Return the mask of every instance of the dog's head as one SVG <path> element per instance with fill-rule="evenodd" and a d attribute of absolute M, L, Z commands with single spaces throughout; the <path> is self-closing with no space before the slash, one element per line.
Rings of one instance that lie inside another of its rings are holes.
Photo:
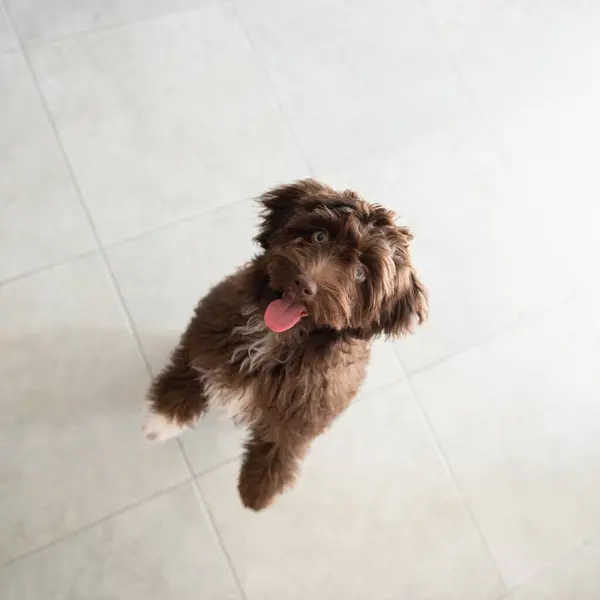
<path fill-rule="evenodd" d="M 412 265 L 409 245 L 412 238 L 410 230 L 394 225 L 395 214 L 379 205 L 369 204 L 352 191 L 338 192 L 311 179 L 272 189 L 260 198 L 263 208 L 260 230 L 256 240 L 265 251 L 265 262 L 270 287 L 282 297 L 270 303 L 265 312 L 265 323 L 275 331 L 285 331 L 300 322 L 317 327 L 351 332 L 355 336 L 367 339 L 382 333 L 391 336 L 398 336 L 411 331 L 413 323 L 422 323 L 427 314 L 427 294 Z"/>

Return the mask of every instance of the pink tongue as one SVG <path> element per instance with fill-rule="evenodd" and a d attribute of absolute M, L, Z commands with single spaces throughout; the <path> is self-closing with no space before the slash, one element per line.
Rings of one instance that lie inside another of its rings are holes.
<path fill-rule="evenodd" d="M 273 331 L 278 333 L 288 330 L 298 323 L 305 313 L 305 307 L 288 296 L 282 298 L 271 302 L 267 307 L 264 316 L 264 320 L 267 326 Z"/>

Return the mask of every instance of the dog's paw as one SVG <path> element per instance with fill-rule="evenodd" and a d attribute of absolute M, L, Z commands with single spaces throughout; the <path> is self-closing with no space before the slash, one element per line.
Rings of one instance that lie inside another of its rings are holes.
<path fill-rule="evenodd" d="M 165 416 L 159 413 L 149 412 L 146 416 L 142 428 L 143 434 L 148 440 L 162 442 L 166 441 L 177 436 L 186 429 L 175 422 L 170 420 Z"/>
<path fill-rule="evenodd" d="M 266 489 L 254 488 L 246 487 L 241 484 L 238 488 L 239 493 L 243 506 L 257 512 L 265 509 L 273 503 L 278 494 L 272 492 Z"/>
<path fill-rule="evenodd" d="M 268 470 L 259 468 L 251 469 L 247 463 L 242 467 L 238 484 L 238 490 L 242 503 L 245 507 L 254 511 L 259 511 L 263 510 L 271 505 L 284 489 L 284 484 L 279 477 Z M 253 466 L 258 467 L 255 463 Z"/>

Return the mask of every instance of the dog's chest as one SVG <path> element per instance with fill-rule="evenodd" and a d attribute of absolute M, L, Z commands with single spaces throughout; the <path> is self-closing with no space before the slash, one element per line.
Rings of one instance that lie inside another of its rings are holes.
<path fill-rule="evenodd" d="M 274 333 L 265 326 L 263 319 L 255 315 L 250 315 L 246 323 L 232 330 L 232 337 L 235 341 L 228 356 L 226 368 L 203 373 L 202 378 L 205 393 L 212 408 L 221 409 L 238 424 L 249 424 L 258 418 L 258 408 L 253 398 L 253 380 L 268 367 L 281 362 L 279 345 Z"/>
<path fill-rule="evenodd" d="M 240 372 L 248 375 L 278 363 L 284 362 L 289 357 L 285 356 L 274 332 L 267 328 L 263 319 L 259 316 L 253 313 L 244 325 L 235 327 L 232 333 L 236 337 L 236 342 L 232 349 L 229 363 L 239 368 Z"/>
<path fill-rule="evenodd" d="M 238 425 L 243 424 L 250 425 L 257 417 L 257 409 L 254 402 L 251 388 L 242 388 L 230 387 L 226 382 L 219 378 L 214 378 L 207 374 L 203 379 L 205 393 L 208 399 L 209 407 L 217 410 L 223 415 L 230 418 Z"/>

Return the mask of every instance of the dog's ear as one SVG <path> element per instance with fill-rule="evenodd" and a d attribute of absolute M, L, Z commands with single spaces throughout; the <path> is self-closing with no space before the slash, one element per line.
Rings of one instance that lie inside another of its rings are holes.
<path fill-rule="evenodd" d="M 390 296 L 382 304 L 380 311 L 377 329 L 378 334 L 382 333 L 389 337 L 399 337 L 413 332 L 414 326 L 422 324 L 427 318 L 428 312 L 428 292 L 418 277 L 414 268 L 411 263 L 411 256 L 410 243 L 413 239 L 412 232 L 407 227 L 397 226 L 390 233 L 390 242 L 395 249 L 394 258 L 399 266 L 396 293 Z"/>
<path fill-rule="evenodd" d="M 397 293 L 393 296 L 383 300 L 377 309 L 377 316 L 372 322 L 356 328 L 351 329 L 352 336 L 361 339 L 370 340 L 382 334 L 388 337 L 397 338 L 413 332 L 414 326 L 422 324 L 428 317 L 428 294 L 426 289 L 420 281 L 412 268 L 410 268 L 406 284 L 398 289 Z"/>
<path fill-rule="evenodd" d="M 311 179 L 305 179 L 271 189 L 257 199 L 262 206 L 259 228 L 259 232 L 255 239 L 264 249 L 269 249 L 273 237 L 279 230 L 285 226 L 298 209 L 323 192 L 326 187 Z"/>
<path fill-rule="evenodd" d="M 413 332 L 413 326 L 422 324 L 427 319 L 428 311 L 428 292 L 411 267 L 406 286 L 398 294 L 395 298 L 390 299 L 382 308 L 379 324 L 380 333 L 390 337 L 398 337 Z"/>

